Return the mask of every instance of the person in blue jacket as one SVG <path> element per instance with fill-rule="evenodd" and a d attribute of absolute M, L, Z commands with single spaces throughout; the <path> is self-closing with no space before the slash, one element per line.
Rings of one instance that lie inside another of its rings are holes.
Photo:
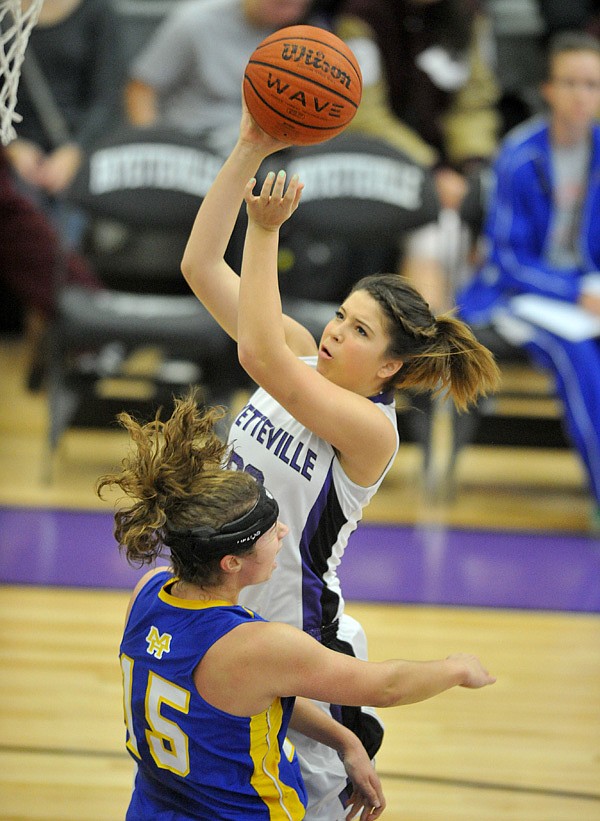
<path fill-rule="evenodd" d="M 493 190 L 490 196 L 485 231 L 485 259 L 465 289 L 456 296 L 461 316 L 474 327 L 491 326 L 505 339 L 525 349 L 533 360 L 549 370 L 555 378 L 556 390 L 564 406 L 566 429 L 585 466 L 595 504 L 593 519 L 598 519 L 600 508 L 600 331 L 584 332 L 591 318 L 600 317 L 600 123 L 600 42 L 587 32 L 571 31 L 558 33 L 549 44 L 546 79 L 541 90 L 549 108 L 548 114 L 523 123 L 507 135 L 495 160 Z"/>
<path fill-rule="evenodd" d="M 455 686 L 478 688 L 495 682 L 475 656 L 460 653 L 435 661 L 418 662 L 399 660 L 369 663 L 327 648 L 297 627 L 266 620 L 237 602 L 241 589 L 270 579 L 288 527 L 278 519 L 279 507 L 267 489 L 247 472 L 222 469 L 227 447 L 214 431 L 219 411 L 199 408 L 193 393 L 176 401 L 172 417 L 141 425 L 124 412 L 119 418 L 131 437 L 131 450 L 120 471 L 100 478 L 97 491 L 112 487 L 122 490 L 130 504 L 121 505 L 115 515 L 115 536 L 130 563 L 151 564 L 168 549 L 171 566 L 153 568 L 139 581 L 130 599 L 120 651 L 127 749 L 138 766 L 126 821 L 157 819 L 211 821 L 299 821 L 305 817 L 306 793 L 295 749 L 286 736 L 290 726 L 338 751 L 354 789 L 346 818 L 379 819 L 386 804 L 378 777 L 358 736 L 306 699 L 317 699 L 352 705 L 393 706 L 423 700 Z"/>

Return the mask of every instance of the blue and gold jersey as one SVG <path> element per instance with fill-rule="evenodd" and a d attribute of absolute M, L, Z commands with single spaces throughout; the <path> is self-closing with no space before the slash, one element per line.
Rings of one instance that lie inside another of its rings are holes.
<path fill-rule="evenodd" d="M 193 671 L 211 646 L 237 625 L 261 618 L 245 608 L 218 601 L 204 602 L 179 599 L 171 595 L 172 573 L 162 572 L 153 576 L 139 593 L 133 605 L 120 647 L 124 692 L 124 708 L 127 733 L 126 746 L 138 766 L 134 790 L 126 818 L 130 821 L 201 819 L 207 821 L 293 821 L 304 818 L 306 797 L 294 749 L 285 737 L 294 703 L 294 698 L 276 699 L 266 711 L 250 717 L 234 716 L 213 707 L 200 696 L 193 683 Z"/>

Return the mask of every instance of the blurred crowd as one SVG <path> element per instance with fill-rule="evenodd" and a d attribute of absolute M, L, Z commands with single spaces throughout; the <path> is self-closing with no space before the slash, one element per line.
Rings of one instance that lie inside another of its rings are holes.
<path fill-rule="evenodd" d="M 31 33 L 19 86 L 17 138 L 3 151 L 2 164 L 10 166 L 13 187 L 46 216 L 67 250 L 84 253 L 85 215 L 69 203 L 68 190 L 87 152 L 122 123 L 145 129 L 164 124 L 187 135 L 209 135 L 216 150 L 225 155 L 235 139 L 240 107 L 240 80 L 247 57 L 266 35 L 283 26 L 306 22 L 331 29 L 350 45 L 360 62 L 364 82 L 362 103 L 349 129 L 387 141 L 432 172 L 442 214 L 458 214 L 470 191 L 478 188 L 506 131 L 541 110 L 544 102 L 534 86 L 542 80 L 540 56 L 550 38 L 561 29 L 599 31 L 600 5 L 596 0 L 561 3 L 551 0 L 529 0 L 520 4 L 524 21 L 518 47 L 529 57 L 528 75 L 521 78 L 520 101 L 513 82 L 503 82 L 511 67 L 499 64 L 499 40 L 506 39 L 506 17 L 515 10 L 502 0 L 270 0 L 172 0 L 170 10 L 158 2 L 156 15 L 123 9 L 117 0 L 45 0 L 37 25 Z M 455 282 L 449 282 L 443 256 L 451 231 L 472 245 L 473 219 L 466 233 L 464 221 L 447 218 L 415 229 L 398 238 L 398 271 L 413 279 L 436 311 L 451 307 Z M 15 274 L 18 260 L 2 266 L 16 306 L 49 311 L 48 285 L 34 280 L 47 278 L 47 260 L 29 264 L 24 275 Z M 22 237 L 16 236 L 12 244 L 28 243 L 27 220 L 22 220 Z"/>
<path fill-rule="evenodd" d="M 474 326 L 493 323 L 499 304 L 511 320 L 510 298 L 527 293 L 569 303 L 600 317 L 600 253 L 586 226 L 600 208 L 593 186 L 597 184 L 597 117 L 600 112 L 600 0 L 524 0 L 517 4 L 501 0 L 175 0 L 158 4 L 154 15 L 118 0 L 45 0 L 38 23 L 31 34 L 19 84 L 17 138 L 0 152 L 0 266 L 5 294 L 4 329 L 18 330 L 32 313 L 51 321 L 58 268 L 66 279 L 94 289 L 103 288 L 103 278 L 85 255 L 89 217 L 68 195 L 93 147 L 119 129 L 144 132 L 162 127 L 203 141 L 224 158 L 236 138 L 241 104 L 241 79 L 248 56 L 265 36 L 278 28 L 304 22 L 328 28 L 348 43 L 358 58 L 363 78 L 363 100 L 348 130 L 387 143 L 431 176 L 438 203 L 438 217 L 397 236 L 396 272 L 410 278 L 436 312 L 462 308 Z M 561 357 L 513 322 L 510 344 L 523 348 L 555 375 L 571 435 L 588 468 L 594 499 L 600 501 L 600 432 L 595 432 L 600 393 L 596 367 L 586 368 L 598 345 L 595 336 L 575 355 L 557 331 L 544 328 Z M 538 197 L 535 169 L 514 170 L 522 143 L 539 151 L 546 175 Z M 498 286 L 485 304 L 472 300 L 472 286 L 480 281 Z M 555 364 L 566 352 L 578 389 L 567 388 L 574 381 Z M 547 123 L 536 144 L 526 143 L 540 121 Z M 520 221 L 507 229 L 506 214 L 520 208 Z M 523 204 L 530 197 L 540 200 L 531 214 Z"/>

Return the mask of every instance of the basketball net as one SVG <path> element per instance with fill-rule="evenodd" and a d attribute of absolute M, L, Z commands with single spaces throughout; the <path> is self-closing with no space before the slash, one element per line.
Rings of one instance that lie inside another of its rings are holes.
<path fill-rule="evenodd" d="M 44 0 L 31 0 L 24 11 L 21 7 L 21 0 L 0 0 L 0 142 L 5 146 L 17 136 L 12 123 L 20 122 L 22 118 L 15 111 L 17 99 L 17 90 L 25 51 L 31 31 L 37 20 Z"/>

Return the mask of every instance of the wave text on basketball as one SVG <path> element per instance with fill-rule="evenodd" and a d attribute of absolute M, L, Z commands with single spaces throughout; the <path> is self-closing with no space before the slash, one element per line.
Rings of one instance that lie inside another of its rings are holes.
<path fill-rule="evenodd" d="M 326 100 L 321 102 L 315 95 L 307 95 L 304 90 L 292 88 L 288 82 L 284 83 L 278 78 L 269 73 L 269 78 L 267 82 L 269 90 L 274 88 L 277 94 L 286 96 L 288 102 L 299 104 L 304 108 L 312 106 L 317 113 L 326 112 L 327 117 L 339 118 L 344 108 L 343 104 L 336 103 Z M 298 116 L 301 113 L 295 108 L 289 110 Z"/>

